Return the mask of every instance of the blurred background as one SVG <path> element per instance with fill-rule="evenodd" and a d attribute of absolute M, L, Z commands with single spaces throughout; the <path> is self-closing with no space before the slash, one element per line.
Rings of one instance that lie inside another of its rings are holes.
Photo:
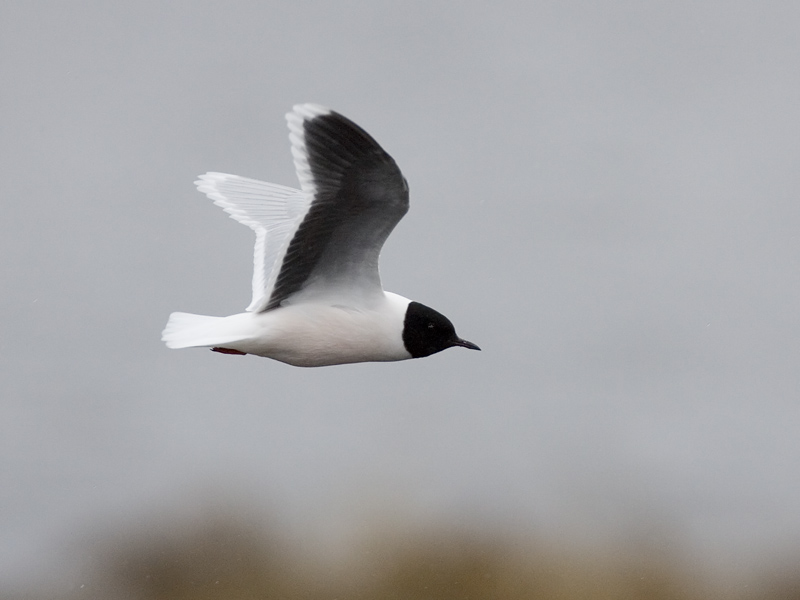
<path fill-rule="evenodd" d="M 393 597 L 679 597 L 798 597 L 800 555 L 800 404 L 799 400 L 800 190 L 800 5 L 789 1 L 425 2 L 10 2 L 0 5 L 0 142 L 4 210 L 0 226 L 0 596 L 12 598 Z M 396 159 L 410 183 L 412 207 L 382 252 L 384 287 L 443 311 L 483 353 L 453 350 L 419 361 L 309 369 L 199 350 L 167 351 L 158 338 L 171 310 L 221 315 L 242 311 L 249 302 L 253 236 L 193 189 L 195 176 L 211 169 L 296 186 L 283 113 L 298 101 L 325 104 L 360 123 Z"/>

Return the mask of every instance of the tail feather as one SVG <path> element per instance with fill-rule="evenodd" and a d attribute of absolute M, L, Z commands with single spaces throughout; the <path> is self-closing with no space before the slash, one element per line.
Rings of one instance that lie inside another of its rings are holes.
<path fill-rule="evenodd" d="M 248 336 L 239 319 L 234 320 L 230 317 L 217 317 L 178 312 L 174 312 L 170 316 L 161 338 L 169 348 L 175 349 L 193 347 L 210 347 L 237 342 L 247 338 Z M 241 316 L 251 316 L 247 314 Z"/>

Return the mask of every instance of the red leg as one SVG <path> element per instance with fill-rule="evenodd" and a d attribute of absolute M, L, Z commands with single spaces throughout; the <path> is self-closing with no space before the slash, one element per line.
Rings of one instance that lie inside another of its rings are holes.
<path fill-rule="evenodd" d="M 238 350 L 221 347 L 214 347 L 210 349 L 215 352 L 226 354 L 235 355 L 246 355 L 246 353 Z"/>

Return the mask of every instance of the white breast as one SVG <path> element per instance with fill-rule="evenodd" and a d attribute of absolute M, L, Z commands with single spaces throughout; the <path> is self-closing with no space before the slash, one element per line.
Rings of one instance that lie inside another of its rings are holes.
<path fill-rule="evenodd" d="M 265 313 L 252 314 L 254 333 L 246 339 L 227 346 L 247 353 L 266 357 L 297 366 L 321 366 L 359 362 L 404 360 L 412 357 L 404 347 L 402 336 L 405 314 L 409 300 L 395 294 L 387 293 L 367 307 L 357 306 L 342 299 L 323 303 L 317 301 L 293 303 Z"/>

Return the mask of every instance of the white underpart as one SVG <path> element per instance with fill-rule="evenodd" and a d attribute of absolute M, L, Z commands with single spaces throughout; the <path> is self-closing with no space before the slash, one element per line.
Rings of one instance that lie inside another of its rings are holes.
<path fill-rule="evenodd" d="M 251 354 L 270 358 L 296 366 L 310 367 L 373 361 L 393 361 L 411 358 L 402 341 L 404 319 L 409 300 L 401 296 L 387 292 L 381 301 L 369 307 L 355 307 L 342 304 L 322 304 L 315 302 L 300 302 L 262 313 L 242 313 L 226 317 L 208 317 L 183 313 L 172 313 L 162 338 L 170 348 L 209 347 L 219 346 Z"/>

